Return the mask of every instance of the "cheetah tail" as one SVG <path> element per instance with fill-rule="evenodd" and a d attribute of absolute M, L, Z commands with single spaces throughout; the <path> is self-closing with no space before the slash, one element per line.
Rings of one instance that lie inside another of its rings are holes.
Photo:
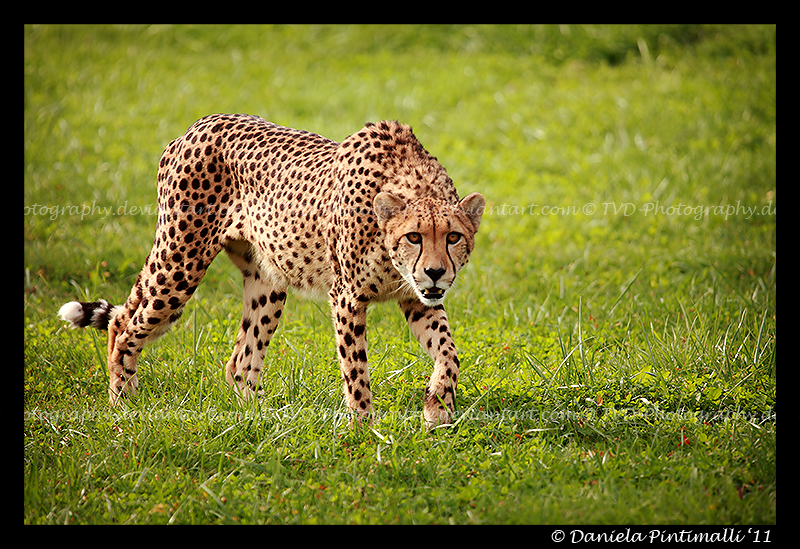
<path fill-rule="evenodd" d="M 72 328 L 81 328 L 89 326 L 102 330 L 107 330 L 110 320 L 114 318 L 123 308 L 122 306 L 114 306 L 102 299 L 95 302 L 80 302 L 74 301 L 64 304 L 60 309 L 58 313 L 62 320 L 69 322 Z"/>

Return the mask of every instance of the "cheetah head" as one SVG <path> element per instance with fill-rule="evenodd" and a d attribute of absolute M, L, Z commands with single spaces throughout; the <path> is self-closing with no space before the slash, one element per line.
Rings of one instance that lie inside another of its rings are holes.
<path fill-rule="evenodd" d="M 452 285 L 458 272 L 467 262 L 474 245 L 474 236 L 478 229 L 485 204 L 483 196 L 479 193 L 473 193 L 454 205 L 429 197 L 421 198 L 407 202 L 402 198 L 388 192 L 380 192 L 373 201 L 379 226 L 385 235 L 385 246 L 395 267 L 423 304 L 433 307 L 442 303 L 446 292 Z"/>

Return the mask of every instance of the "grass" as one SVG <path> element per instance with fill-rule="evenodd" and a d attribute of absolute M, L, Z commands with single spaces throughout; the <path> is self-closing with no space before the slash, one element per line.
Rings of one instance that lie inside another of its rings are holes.
<path fill-rule="evenodd" d="M 776 27 L 753 26 L 568 26 L 24 27 L 24 524 L 303 523 L 776 524 Z M 162 148 L 199 117 L 214 112 L 245 112 L 341 140 L 368 121 L 393 118 L 412 124 L 420 140 L 446 166 L 462 196 L 478 189 L 488 200 L 475 251 L 447 305 L 461 360 L 457 426 L 428 433 L 421 431 L 422 390 L 432 365 L 411 336 L 397 308 L 385 303 L 369 311 L 370 358 L 377 420 L 370 431 L 347 428 L 327 305 L 290 298 L 266 361 L 265 398 L 243 405 L 232 399 L 222 374 L 238 327 L 241 303 L 240 274 L 225 258 L 214 263 L 175 329 L 143 353 L 140 363 L 141 393 L 122 410 L 108 407 L 104 333 L 67 330 L 55 315 L 62 302 L 77 298 L 123 302 L 150 248 L 155 222 L 155 171 Z"/>

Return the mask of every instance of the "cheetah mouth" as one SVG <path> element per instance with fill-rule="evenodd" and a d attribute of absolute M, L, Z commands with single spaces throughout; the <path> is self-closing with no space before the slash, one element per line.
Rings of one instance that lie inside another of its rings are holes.
<path fill-rule="evenodd" d="M 445 290 L 437 287 L 433 287 L 422 291 L 423 297 L 429 300 L 441 300 L 444 296 Z"/>
<path fill-rule="evenodd" d="M 432 288 L 420 289 L 419 293 L 420 301 L 424 304 L 431 307 L 439 305 L 443 302 L 444 299 L 445 289 L 433 287 Z"/>
<path fill-rule="evenodd" d="M 402 276 L 421 302 L 425 305 L 431 307 L 438 306 L 443 302 L 447 288 L 442 288 L 435 285 L 426 288 L 420 287 L 420 285 L 410 274 L 403 274 Z"/>

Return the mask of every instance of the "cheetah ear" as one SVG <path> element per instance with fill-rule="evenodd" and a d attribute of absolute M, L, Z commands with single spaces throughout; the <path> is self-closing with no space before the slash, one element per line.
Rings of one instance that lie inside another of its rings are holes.
<path fill-rule="evenodd" d="M 375 213 L 378 219 L 379 229 L 384 230 L 387 222 L 399 213 L 406 206 L 401 198 L 388 192 L 380 192 L 375 197 L 373 202 Z"/>
<path fill-rule="evenodd" d="M 485 199 L 480 193 L 475 192 L 462 199 L 459 203 L 459 208 L 465 213 L 472 224 L 475 232 L 477 232 L 483 212 L 485 208 Z"/>

